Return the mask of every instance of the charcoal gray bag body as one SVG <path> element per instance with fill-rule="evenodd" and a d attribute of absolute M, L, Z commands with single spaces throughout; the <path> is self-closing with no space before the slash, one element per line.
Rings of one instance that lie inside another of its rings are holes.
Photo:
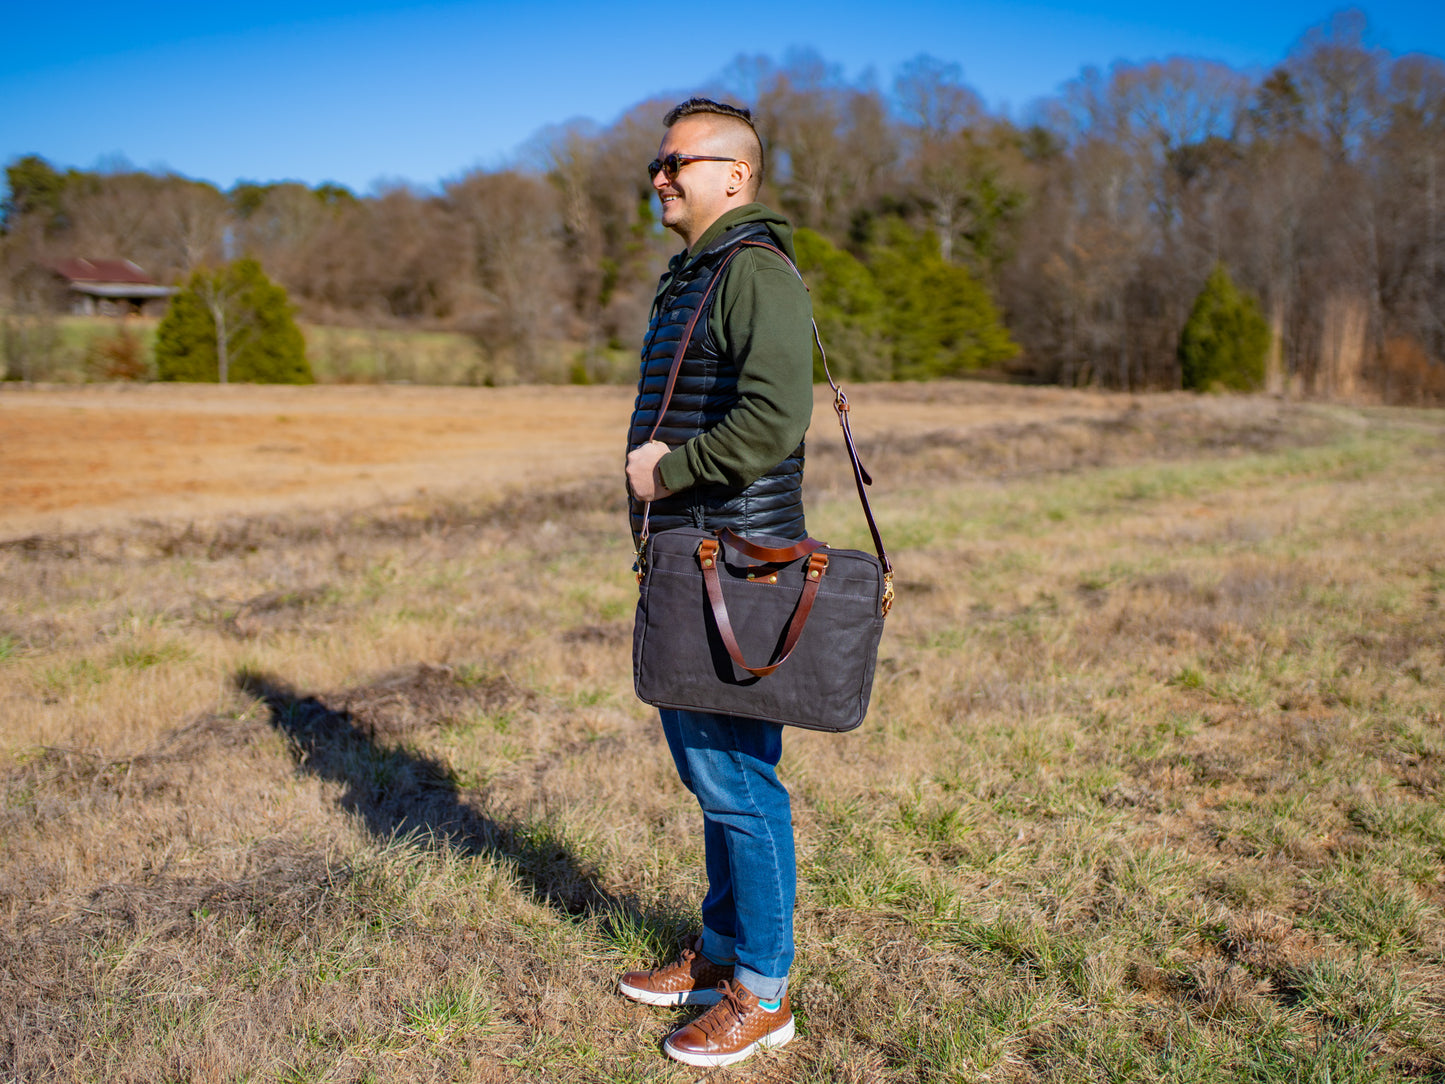
<path fill-rule="evenodd" d="M 638 698 L 659 707 L 732 714 L 820 730 L 847 731 L 861 724 L 869 704 L 877 650 L 884 624 L 885 574 L 879 559 L 869 553 L 820 547 L 789 562 L 758 561 L 729 542 L 737 536 L 719 536 L 701 529 L 683 528 L 650 535 L 643 556 L 645 570 L 634 625 L 634 678 Z M 713 603 L 702 563 L 711 559 L 723 603 L 720 610 Z M 787 549 L 797 543 L 749 535 L 746 543 Z M 796 621 L 812 577 L 814 596 L 801 622 Z M 723 629 L 730 627 L 744 665 L 733 657 Z M 796 622 L 800 626 L 792 646 L 787 642 Z"/>
<path fill-rule="evenodd" d="M 864 489 L 872 480 L 860 464 L 849 426 L 849 400 L 828 375 L 858 494 L 877 553 L 832 549 L 816 539 L 791 540 L 682 527 L 649 535 L 647 509 L 643 515 L 636 567 L 640 589 L 633 636 L 634 683 L 638 698 L 657 707 L 736 715 L 823 731 L 850 731 L 862 722 L 870 701 L 878 645 L 893 596 L 892 571 Z M 696 318 L 706 307 L 706 295 L 681 337 L 657 418 L 663 418 Z M 709 293 L 738 248 L 716 271 Z M 769 248 L 788 259 L 781 251 L 762 242 L 742 242 Z"/>

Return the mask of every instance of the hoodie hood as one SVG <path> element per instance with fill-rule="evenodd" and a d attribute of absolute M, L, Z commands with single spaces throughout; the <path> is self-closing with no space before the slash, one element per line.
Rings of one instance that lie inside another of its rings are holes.
<path fill-rule="evenodd" d="M 701 254 L 713 245 L 728 231 L 739 226 L 760 222 L 765 223 L 777 244 L 787 255 L 790 261 L 796 263 L 793 241 L 793 228 L 784 216 L 760 203 L 753 202 L 727 212 L 709 226 L 693 249 L 686 251 L 674 259 L 681 261 L 670 266 L 670 270 L 677 270 L 691 260 L 695 254 Z"/>

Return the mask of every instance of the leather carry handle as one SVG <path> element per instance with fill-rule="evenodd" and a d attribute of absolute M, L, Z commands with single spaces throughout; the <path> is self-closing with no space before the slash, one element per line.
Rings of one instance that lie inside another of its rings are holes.
<path fill-rule="evenodd" d="M 730 657 L 737 666 L 759 678 L 771 675 L 787 659 L 798 642 L 814 604 L 820 584 L 830 562 L 825 552 L 812 552 L 808 557 L 804 586 L 789 623 L 786 635 L 777 658 L 765 666 L 753 667 L 745 662 L 730 621 L 718 571 L 720 542 L 712 539 L 702 539 L 699 544 L 697 555 L 702 571 L 709 601 L 719 632 Z"/>
<path fill-rule="evenodd" d="M 734 532 L 729 528 L 724 528 L 717 532 L 719 540 L 724 544 L 756 560 L 772 564 L 786 564 L 825 547 L 825 543 L 808 537 L 788 547 L 766 547 L 750 541 Z"/>

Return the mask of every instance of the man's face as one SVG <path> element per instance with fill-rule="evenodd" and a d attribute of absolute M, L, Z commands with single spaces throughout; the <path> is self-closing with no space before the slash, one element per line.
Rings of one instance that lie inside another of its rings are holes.
<path fill-rule="evenodd" d="M 661 202 L 663 225 L 679 234 L 690 247 L 728 208 L 727 192 L 732 162 L 695 161 L 683 165 L 675 179 L 669 179 L 664 171 L 659 171 L 651 182 Z M 665 134 L 658 151 L 659 161 L 672 154 L 725 155 L 707 117 L 696 116 L 679 119 Z"/>

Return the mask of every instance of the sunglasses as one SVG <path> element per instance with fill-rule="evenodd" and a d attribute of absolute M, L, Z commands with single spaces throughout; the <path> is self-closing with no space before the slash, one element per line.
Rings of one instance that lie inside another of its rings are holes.
<path fill-rule="evenodd" d="M 682 167 L 687 164 L 696 161 L 708 161 L 731 162 L 738 160 L 728 157 L 682 154 L 673 153 L 660 160 L 656 159 L 650 162 L 647 167 L 649 179 L 653 180 L 659 172 L 663 172 L 669 181 L 675 180 Z"/>

